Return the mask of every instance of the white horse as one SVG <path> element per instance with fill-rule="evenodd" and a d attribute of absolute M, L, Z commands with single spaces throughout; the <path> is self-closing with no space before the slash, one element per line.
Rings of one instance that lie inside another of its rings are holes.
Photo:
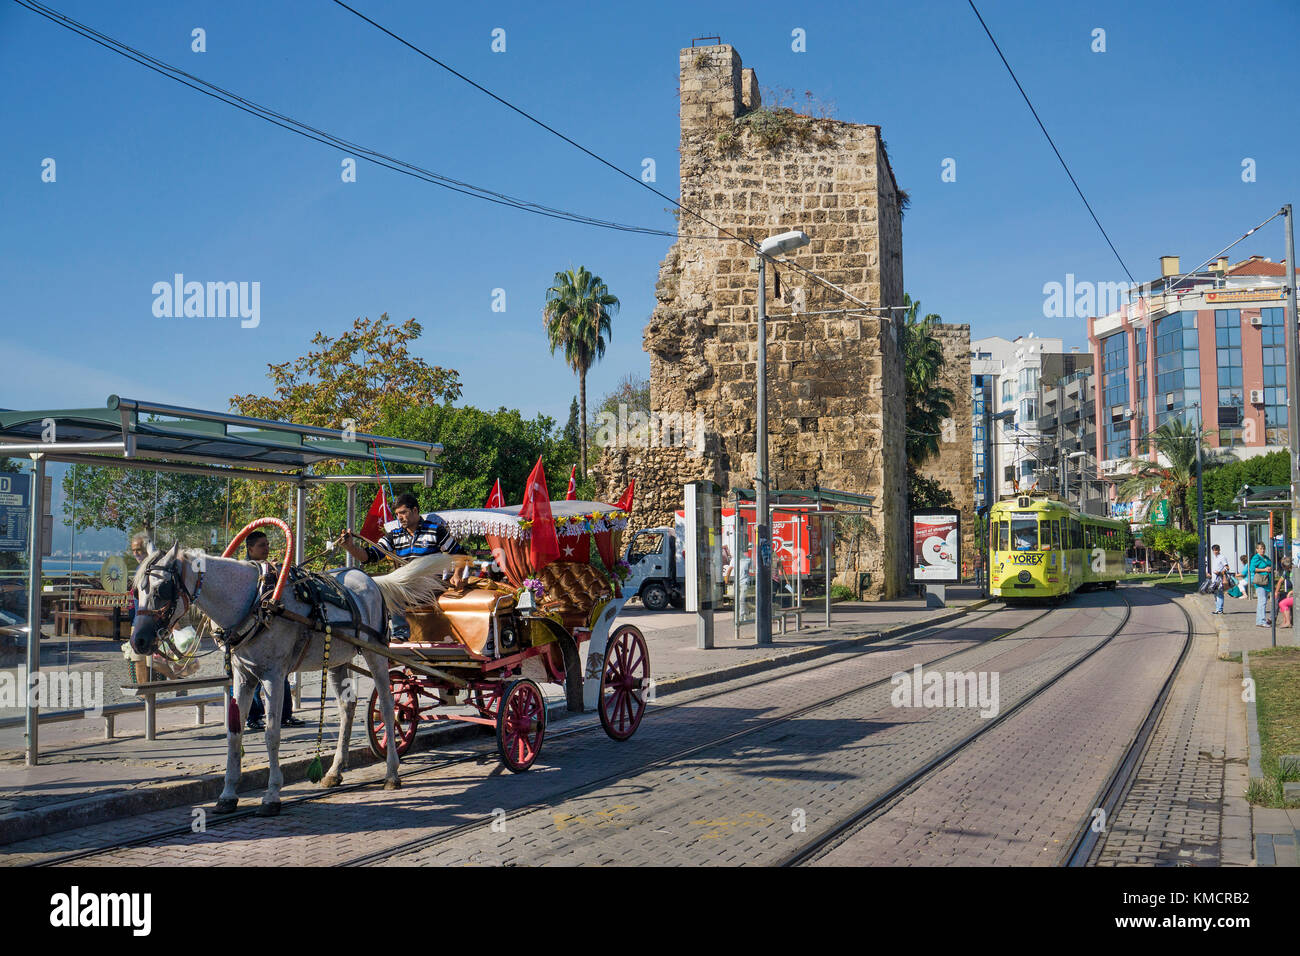
<path fill-rule="evenodd" d="M 388 678 L 390 662 L 381 654 L 352 646 L 338 638 L 340 632 L 380 648 L 387 628 L 384 607 L 404 610 L 425 604 L 444 587 L 439 576 L 449 569 L 448 556 L 437 555 L 419 559 L 390 574 L 375 579 L 356 567 L 330 572 L 353 596 L 365 629 L 358 633 L 348 626 L 333 626 L 328 667 L 329 684 L 337 701 L 340 729 L 333 761 L 320 783 L 328 788 L 340 785 L 346 767 L 357 694 L 344 681 L 349 662 L 360 652 L 377 689 L 387 740 L 394 740 L 394 706 Z M 262 569 L 254 563 L 209 555 L 198 549 L 182 551 L 175 545 L 165 553 L 156 550 L 139 566 L 134 581 L 138 597 L 130 644 L 137 653 L 151 655 L 161 639 L 192 604 L 228 633 L 244 622 L 255 609 Z M 269 762 L 268 786 L 258 813 L 268 817 L 278 814 L 283 776 L 279 766 L 280 724 L 286 674 L 293 668 L 306 673 L 323 669 L 325 634 L 282 616 L 271 616 L 266 627 L 232 649 L 233 692 L 239 713 L 227 722 L 228 749 L 224 787 L 215 807 L 217 813 L 231 813 L 237 806 L 236 788 L 240 779 L 243 725 L 259 680 L 267 699 L 265 736 Z M 385 789 L 400 789 L 397 747 L 388 747 Z M 281 602 L 285 609 L 305 618 L 313 610 L 286 589 Z M 329 621 L 347 618 L 342 609 L 327 604 Z"/>

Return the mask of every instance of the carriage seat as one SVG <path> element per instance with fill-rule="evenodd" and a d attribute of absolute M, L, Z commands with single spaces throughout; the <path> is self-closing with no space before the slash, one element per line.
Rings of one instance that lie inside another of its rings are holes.
<path fill-rule="evenodd" d="M 589 563 L 558 561 L 545 566 L 538 576 L 543 585 L 544 595 L 540 609 L 545 613 L 558 615 L 568 631 L 587 627 L 593 607 L 612 599 L 612 588 L 608 580 Z"/>
<path fill-rule="evenodd" d="M 494 608 L 500 616 L 514 609 L 514 589 L 483 579 L 470 579 L 467 586 L 448 590 L 439 595 L 432 606 L 407 611 L 406 615 L 411 631 L 412 641 L 418 643 L 436 643 L 459 642 L 474 654 L 490 653 L 488 642 L 491 635 L 491 619 Z"/>

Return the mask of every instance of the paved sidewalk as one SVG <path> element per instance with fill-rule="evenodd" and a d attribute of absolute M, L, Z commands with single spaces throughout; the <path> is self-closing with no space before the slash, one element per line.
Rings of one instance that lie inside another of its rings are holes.
<path fill-rule="evenodd" d="M 24 767 L 22 727 L 0 729 L 0 844 L 115 818 L 214 799 L 224 770 L 226 738 L 220 707 L 209 709 L 206 725 L 196 728 L 191 707 L 159 710 L 157 740 L 143 740 L 143 713 L 118 716 L 114 740 L 104 740 L 102 719 L 43 725 L 41 729 L 41 763 L 35 768 Z M 736 639 L 729 614 L 717 614 L 714 649 L 697 649 L 695 616 L 684 612 L 653 613 L 630 608 L 620 620 L 641 627 L 647 638 L 657 691 L 665 693 L 713 683 L 792 664 L 893 633 L 957 619 L 980 598 L 975 588 L 949 588 L 949 608 L 928 610 L 920 598 L 872 603 L 852 602 L 832 605 L 832 627 L 808 625 L 825 620 L 820 608 L 804 616 L 805 628 L 777 637 L 771 647 L 755 647 L 751 624 Z M 300 716 L 309 721 L 308 727 L 282 730 L 281 763 L 286 783 L 301 779 L 315 751 L 319 675 L 306 675 Z M 246 733 L 243 789 L 264 787 L 266 771 L 264 745 L 260 734 Z M 365 738 L 365 704 L 372 690 L 368 680 L 361 681 L 349 766 L 355 768 L 371 761 Z M 438 733 L 438 744 L 479 734 L 478 728 L 465 724 L 422 729 L 421 737 Z M 326 701 L 325 752 L 331 754 L 337 726 L 333 701 Z M 557 715 L 563 712 L 560 688 L 549 687 Z M 121 675 L 112 670 L 105 677 L 105 689 Z"/>

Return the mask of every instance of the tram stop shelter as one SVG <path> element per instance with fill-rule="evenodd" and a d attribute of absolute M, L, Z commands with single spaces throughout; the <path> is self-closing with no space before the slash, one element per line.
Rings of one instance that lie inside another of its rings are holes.
<path fill-rule="evenodd" d="M 306 495 L 311 487 L 335 483 L 347 485 L 347 523 L 355 524 L 356 486 L 381 481 L 432 484 L 436 459 L 443 451 L 441 444 L 357 433 L 352 429 L 332 429 L 123 398 L 113 394 L 102 408 L 20 411 L 0 410 L 0 457 L 30 457 L 33 461 L 28 527 L 29 551 L 27 674 L 30 681 L 39 671 L 42 564 L 42 517 L 45 513 L 44 482 L 47 461 L 285 483 L 295 487 L 295 562 L 304 559 Z M 26 756 L 28 765 L 35 765 L 39 755 L 39 707 L 29 694 L 26 706 Z M 326 474 L 316 470 L 326 463 L 371 465 L 378 456 L 391 471 L 382 478 L 372 473 Z"/>
<path fill-rule="evenodd" d="M 775 490 L 769 493 L 772 564 L 777 577 L 772 590 L 774 620 L 791 613 L 807 610 L 804 596 L 819 587 L 823 592 L 824 624 L 831 625 L 831 588 L 834 576 L 835 526 L 836 519 L 870 518 L 875 514 L 875 496 L 814 487 L 810 489 Z M 751 570 L 758 566 L 750 526 L 755 523 L 756 493 L 751 489 L 733 489 L 729 496 L 730 516 L 723 512 L 723 541 L 730 545 L 733 572 L 728 576 L 733 585 L 733 626 L 738 637 L 741 626 L 754 620 L 756 609 Z M 731 521 L 730 534 L 725 526 Z"/>

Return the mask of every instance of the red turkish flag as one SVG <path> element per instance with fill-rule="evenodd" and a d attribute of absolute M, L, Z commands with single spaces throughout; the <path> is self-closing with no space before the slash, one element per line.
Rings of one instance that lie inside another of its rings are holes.
<path fill-rule="evenodd" d="M 384 524 L 394 519 L 388 505 L 384 488 L 381 484 L 379 488 L 365 519 L 360 534 L 364 537 L 377 542 L 384 533 Z"/>
<path fill-rule="evenodd" d="M 623 512 L 630 513 L 632 506 L 634 492 L 635 480 L 632 479 L 625 491 L 616 504 L 616 507 Z"/>
<path fill-rule="evenodd" d="M 576 500 L 576 483 L 575 479 L 576 471 L 576 465 L 571 466 L 571 473 L 566 492 L 566 500 Z"/>
<path fill-rule="evenodd" d="M 499 478 L 498 477 L 485 503 L 485 507 L 490 508 L 497 508 L 505 506 L 504 498 L 501 487 Z"/>
<path fill-rule="evenodd" d="M 551 507 L 542 460 L 540 456 L 528 479 L 519 518 L 532 522 L 530 542 L 530 558 L 533 574 L 538 573 L 546 565 L 559 558 L 560 549 Z"/>

